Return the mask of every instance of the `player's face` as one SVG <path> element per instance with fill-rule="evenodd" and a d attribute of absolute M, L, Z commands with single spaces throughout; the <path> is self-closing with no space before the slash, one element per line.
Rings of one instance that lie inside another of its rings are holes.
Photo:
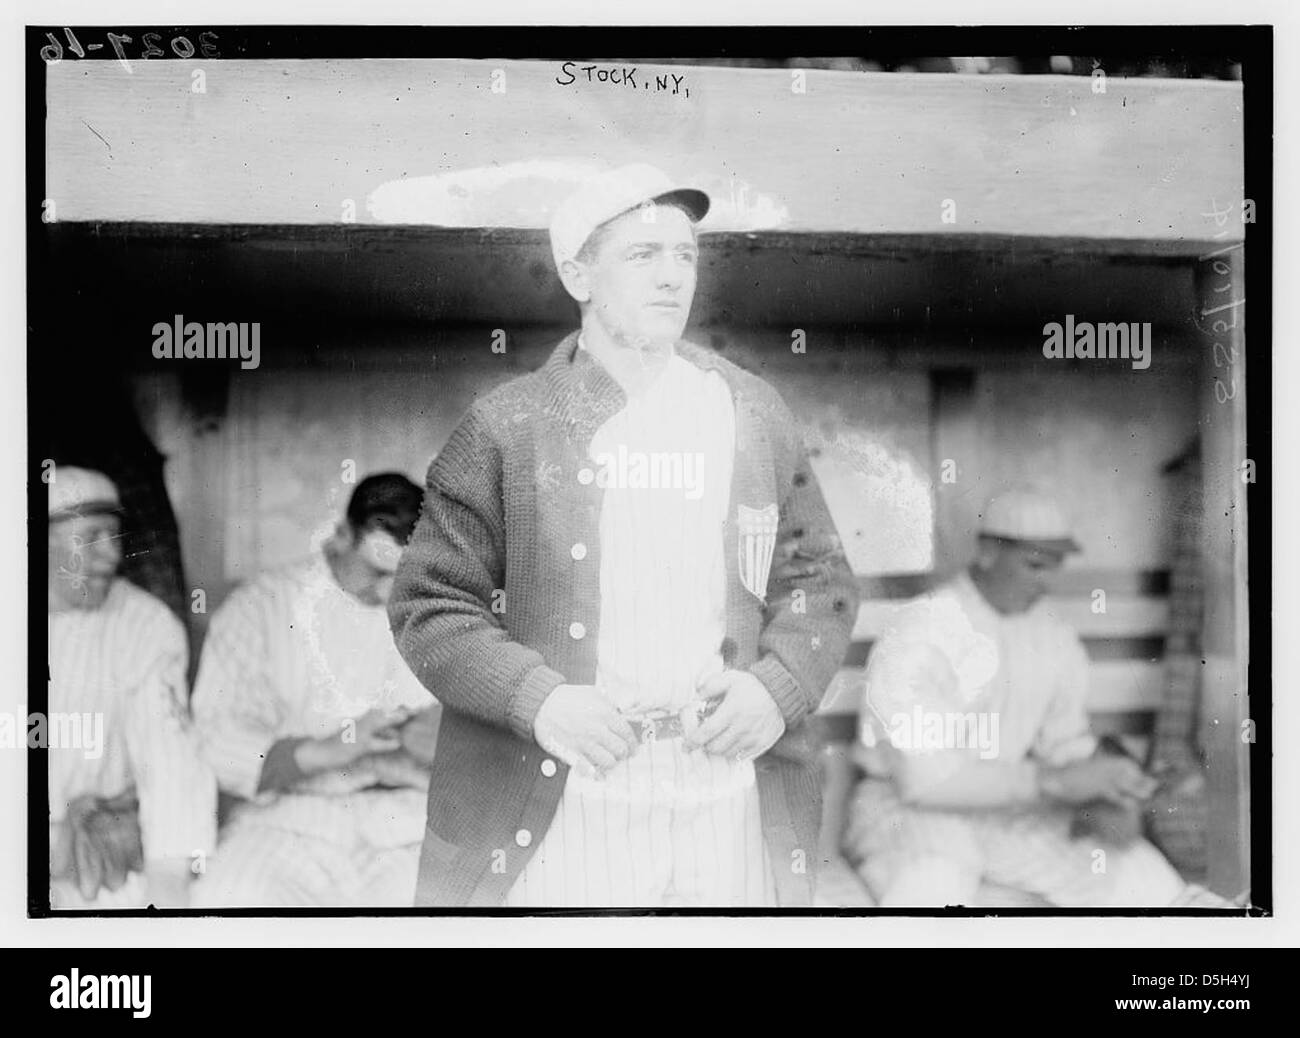
<path fill-rule="evenodd" d="M 1025 611 L 1050 591 L 1053 579 L 1062 566 L 1064 554 L 1021 544 L 1003 544 L 996 555 L 995 572 L 1004 595 L 1004 612 L 1012 613 Z"/>
<path fill-rule="evenodd" d="M 357 535 L 350 545 L 335 555 L 332 562 L 335 578 L 343 590 L 367 605 L 385 605 L 391 593 L 396 559 L 401 548 L 386 534 L 376 535 L 375 531 L 364 531 Z M 376 541 L 384 542 L 377 548 Z"/>
<path fill-rule="evenodd" d="M 685 212 L 673 206 L 654 206 L 625 213 L 604 227 L 599 250 L 588 267 L 591 304 L 598 319 L 614 340 L 628 346 L 661 346 L 677 342 L 686 326 L 696 285 L 698 252 L 691 223 Z"/>
<path fill-rule="evenodd" d="M 48 539 L 48 576 L 49 596 L 52 604 L 63 609 L 98 609 L 106 598 L 122 558 L 120 519 L 115 515 L 105 513 L 63 519 L 50 524 Z"/>

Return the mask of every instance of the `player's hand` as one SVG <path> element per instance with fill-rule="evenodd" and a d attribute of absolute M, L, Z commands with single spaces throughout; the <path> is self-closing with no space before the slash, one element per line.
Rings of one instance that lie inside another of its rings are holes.
<path fill-rule="evenodd" d="M 97 807 L 97 799 L 92 795 L 84 795 L 73 800 L 69 804 L 65 822 L 70 832 L 72 878 L 83 900 L 90 901 L 94 899 L 103 885 L 105 869 L 104 850 L 98 837 L 89 830 L 88 822 Z"/>
<path fill-rule="evenodd" d="M 1158 780 L 1148 775 L 1131 759 L 1114 756 L 1101 756 L 1087 759 L 1056 768 L 1045 768 L 1040 771 L 1040 788 L 1049 798 L 1075 804 L 1098 800 L 1125 807 L 1149 798 L 1159 786 Z"/>
<path fill-rule="evenodd" d="M 365 758 L 361 763 L 368 766 L 377 781 L 384 785 L 396 788 L 413 788 L 428 791 L 430 776 L 429 766 L 418 761 L 409 753 L 400 749 L 389 753 L 371 755 Z"/>
<path fill-rule="evenodd" d="M 785 730 L 785 722 L 779 708 L 761 681 L 749 671 L 725 670 L 701 684 L 700 691 L 705 698 L 723 697 L 716 711 L 693 731 L 686 733 L 684 744 L 688 750 L 703 749 L 712 754 L 739 760 L 752 759 L 762 754 L 778 741 Z"/>
<path fill-rule="evenodd" d="M 534 720 L 534 736 L 541 747 L 584 775 L 594 775 L 608 770 L 630 755 L 638 745 L 636 736 L 628 722 L 594 685 L 561 684 L 545 699 Z"/>
<path fill-rule="evenodd" d="M 300 768 L 308 775 L 346 768 L 367 755 L 391 752 L 402 747 L 398 729 L 409 717 L 410 711 L 404 708 L 392 711 L 369 710 L 335 735 L 320 739 L 310 739 L 300 744 L 295 750 L 295 758 Z"/>
<path fill-rule="evenodd" d="M 432 763 L 436 751 L 438 734 L 440 727 L 440 708 L 436 706 L 412 714 L 408 720 L 401 725 L 399 734 L 402 749 L 418 763 L 427 767 Z"/>
<path fill-rule="evenodd" d="M 142 842 L 138 813 L 138 803 L 132 798 L 110 801 L 100 801 L 96 809 L 86 820 L 86 830 L 99 849 L 104 866 L 103 884 L 110 892 L 121 889 L 131 872 L 140 871 L 144 866 Z"/>

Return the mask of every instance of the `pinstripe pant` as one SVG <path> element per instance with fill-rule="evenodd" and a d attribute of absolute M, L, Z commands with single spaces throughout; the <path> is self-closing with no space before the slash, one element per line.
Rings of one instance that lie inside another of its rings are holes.
<path fill-rule="evenodd" d="M 1101 846 L 1095 838 L 1070 838 L 1072 810 L 1049 807 L 954 812 L 915 808 L 901 803 L 891 782 L 868 777 L 854 794 L 846 842 L 863 878 L 882 906 L 973 905 L 982 880 L 1034 894 L 1059 907 L 1168 907 L 1186 887 L 1184 881 L 1154 846 L 1144 839 L 1123 848 Z"/>
<path fill-rule="evenodd" d="M 337 797 L 287 794 L 271 805 L 243 805 L 222 834 L 217 850 L 193 891 L 194 907 L 412 907 L 424 826 L 423 791 L 406 790 L 394 792 L 365 792 Z"/>
<path fill-rule="evenodd" d="M 551 826 L 507 896 L 506 905 L 536 907 L 743 907 L 775 904 L 775 889 L 764 841 L 753 765 L 706 754 L 686 752 L 680 738 L 643 743 L 634 754 L 600 778 L 584 778 L 571 770 Z"/>

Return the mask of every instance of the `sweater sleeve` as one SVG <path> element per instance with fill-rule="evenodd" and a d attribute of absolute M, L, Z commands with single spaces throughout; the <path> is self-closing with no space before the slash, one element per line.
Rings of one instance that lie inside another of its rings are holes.
<path fill-rule="evenodd" d="M 444 705 L 532 740 L 534 719 L 545 698 L 566 679 L 545 664 L 539 652 L 512 640 L 493 605 L 503 601 L 506 545 L 501 452 L 490 431 L 488 420 L 476 409 L 471 409 L 430 467 L 421 516 L 402 556 L 387 609 L 398 649 L 415 676 Z"/>
<path fill-rule="evenodd" d="M 774 390 L 768 389 L 767 409 L 770 416 L 778 472 L 787 483 L 780 507 L 779 523 L 767 598 L 768 604 L 759 641 L 759 658 L 750 669 L 764 684 L 782 712 L 788 729 L 793 727 L 818 706 L 825 691 L 844 659 L 856 618 L 859 592 L 806 450 L 797 437 L 797 423 Z"/>

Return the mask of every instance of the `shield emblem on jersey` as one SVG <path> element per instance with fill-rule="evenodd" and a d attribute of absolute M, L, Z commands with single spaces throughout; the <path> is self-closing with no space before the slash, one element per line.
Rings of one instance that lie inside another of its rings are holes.
<path fill-rule="evenodd" d="M 745 588 L 762 601 L 766 602 L 766 589 L 770 573 L 779 522 L 779 511 L 775 503 L 756 510 L 740 503 L 738 507 L 738 565 L 740 579 Z"/>

